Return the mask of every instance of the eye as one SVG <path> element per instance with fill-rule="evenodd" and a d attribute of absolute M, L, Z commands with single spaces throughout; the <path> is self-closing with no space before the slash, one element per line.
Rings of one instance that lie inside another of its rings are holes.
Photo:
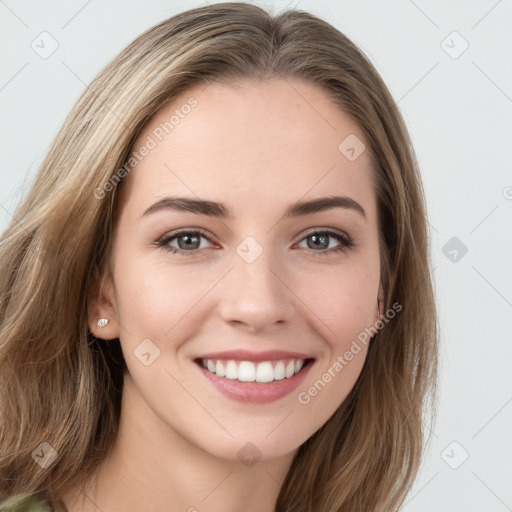
<path fill-rule="evenodd" d="M 181 256 L 200 256 L 205 249 L 200 240 L 204 239 L 211 243 L 213 239 L 203 231 L 198 229 L 187 229 L 165 235 L 155 242 L 156 245 L 166 251 Z M 319 255 L 323 256 L 348 250 L 355 245 L 354 240 L 349 236 L 342 232 L 327 229 L 323 230 L 313 229 L 308 231 L 301 241 L 307 241 L 307 248 L 311 250 L 315 256 Z M 329 239 L 333 239 L 337 241 L 339 245 L 332 246 Z"/>
<path fill-rule="evenodd" d="M 211 240 L 209 236 L 201 230 L 184 230 L 166 235 L 156 241 L 156 245 L 169 252 L 183 256 L 193 256 L 200 255 L 204 249 L 201 245 L 201 238 L 205 239 L 211 243 Z M 176 242 L 177 247 L 169 244 Z"/>
<path fill-rule="evenodd" d="M 308 248 L 313 250 L 314 256 L 323 256 L 348 250 L 355 245 L 354 240 L 349 236 L 344 233 L 327 229 L 323 230 L 314 229 L 307 232 L 306 235 L 301 242 L 305 240 Z M 329 239 L 331 238 L 339 242 L 339 244 L 333 247 Z"/>

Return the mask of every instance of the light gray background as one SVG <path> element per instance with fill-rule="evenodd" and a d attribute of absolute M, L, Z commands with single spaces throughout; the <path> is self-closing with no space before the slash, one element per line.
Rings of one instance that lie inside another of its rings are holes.
<path fill-rule="evenodd" d="M 511 370 L 512 254 L 512 126 L 510 120 L 512 109 L 512 4 L 511 0 L 453 1 L 400 0 L 386 1 L 329 0 L 284 2 L 254 2 L 278 12 L 288 5 L 318 14 L 350 37 L 371 59 L 392 92 L 406 120 L 420 162 L 428 200 L 433 249 L 432 256 L 442 335 L 442 372 L 439 414 L 419 477 L 403 510 L 410 512 L 431 511 L 498 512 L 512 510 L 512 374 Z M 28 186 L 66 114 L 101 67 L 142 31 L 161 20 L 183 10 L 205 4 L 200 1 L 30 1 L 0 0 L 0 114 L 2 118 L 0 140 L 0 232 L 6 227 L 24 186 Z M 58 49 L 44 60 L 30 46 L 45 30 L 58 42 Z M 461 241 L 468 248 L 465 255 L 460 249 Z M 460 56 L 466 41 L 469 46 Z"/>

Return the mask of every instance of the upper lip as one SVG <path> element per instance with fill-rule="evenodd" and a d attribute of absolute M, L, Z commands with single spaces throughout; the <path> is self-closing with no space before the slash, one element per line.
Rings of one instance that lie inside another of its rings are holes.
<path fill-rule="evenodd" d="M 227 360 L 250 361 L 255 362 L 270 361 L 290 359 L 313 359 L 313 356 L 303 353 L 293 352 L 281 350 L 270 350 L 259 352 L 254 352 L 247 350 L 239 349 L 237 350 L 231 350 L 219 352 L 211 352 L 197 357 L 196 359 L 207 359 L 214 360 L 218 359 Z"/>

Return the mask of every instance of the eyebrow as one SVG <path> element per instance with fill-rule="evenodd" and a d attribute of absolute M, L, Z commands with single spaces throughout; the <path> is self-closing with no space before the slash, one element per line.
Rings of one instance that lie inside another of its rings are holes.
<path fill-rule="evenodd" d="M 209 200 L 203 200 L 190 197 L 166 196 L 161 199 L 146 209 L 142 215 L 141 218 L 162 210 L 168 210 L 186 212 L 220 218 L 234 218 L 233 214 L 225 204 Z M 335 208 L 341 208 L 354 211 L 361 215 L 365 220 L 367 219 L 365 210 L 358 202 L 346 196 L 329 196 L 306 201 L 298 201 L 290 205 L 286 210 L 284 214 L 284 218 L 293 218 L 320 212 Z"/>

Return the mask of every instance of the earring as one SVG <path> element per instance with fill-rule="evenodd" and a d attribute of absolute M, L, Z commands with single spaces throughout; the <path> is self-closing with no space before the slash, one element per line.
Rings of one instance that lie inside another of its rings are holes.
<path fill-rule="evenodd" d="M 105 318 L 100 318 L 97 323 L 97 327 L 100 328 L 104 327 L 109 321 L 109 320 Z"/>

